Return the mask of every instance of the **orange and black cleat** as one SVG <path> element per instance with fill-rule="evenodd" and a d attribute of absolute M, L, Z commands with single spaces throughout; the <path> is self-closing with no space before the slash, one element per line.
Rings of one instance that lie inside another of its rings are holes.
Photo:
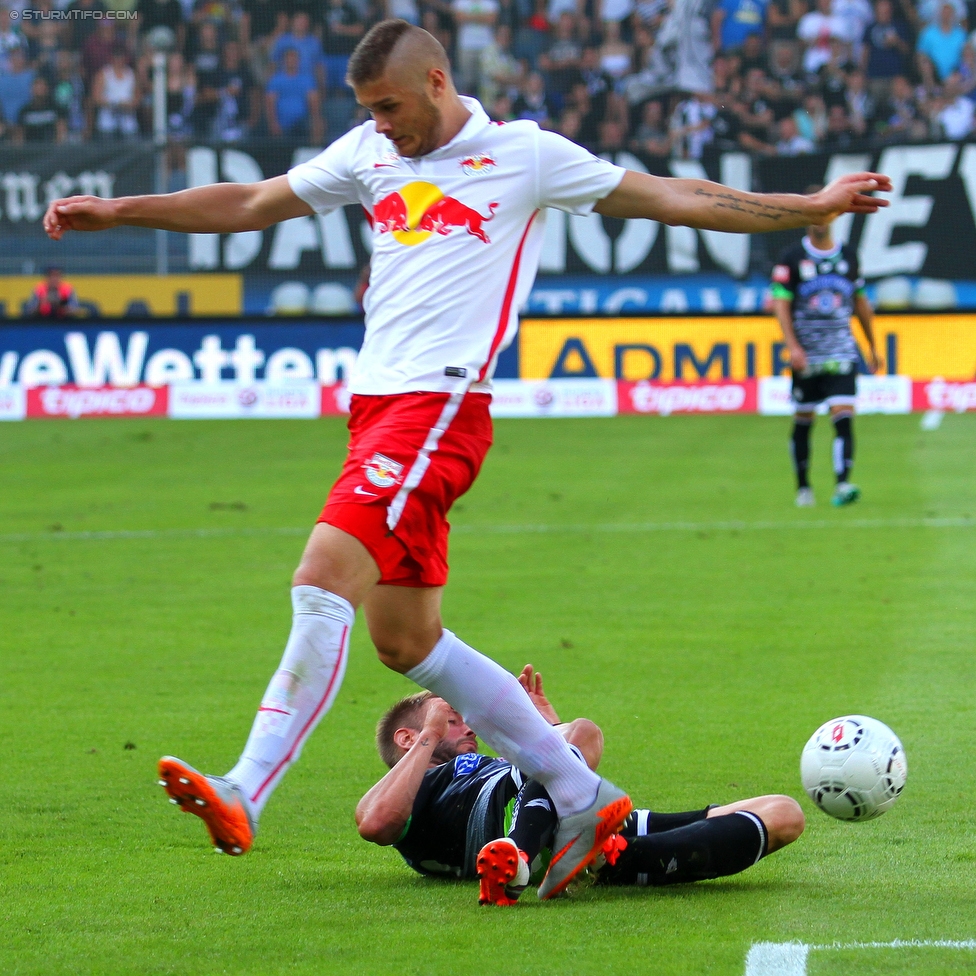
<path fill-rule="evenodd" d="M 611 836 L 616 833 L 632 811 L 633 806 L 628 796 L 607 780 L 602 779 L 595 799 L 589 808 L 576 814 L 565 817 L 559 821 L 553 846 L 555 852 L 538 893 L 541 900 L 549 899 L 561 894 L 576 877 L 594 862 Z"/>
<path fill-rule="evenodd" d="M 516 904 L 519 896 L 528 884 L 530 875 L 527 855 L 519 849 L 511 838 L 502 838 L 485 845 L 480 851 L 476 861 L 477 871 L 480 881 L 479 904 L 507 906 Z"/>
<path fill-rule="evenodd" d="M 185 812 L 194 814 L 204 821 L 217 851 L 231 855 L 242 855 L 251 848 L 256 831 L 256 824 L 250 817 L 239 786 L 221 777 L 207 776 L 175 757 L 165 756 L 158 763 L 159 783 L 166 791 L 172 803 L 177 805 Z"/>

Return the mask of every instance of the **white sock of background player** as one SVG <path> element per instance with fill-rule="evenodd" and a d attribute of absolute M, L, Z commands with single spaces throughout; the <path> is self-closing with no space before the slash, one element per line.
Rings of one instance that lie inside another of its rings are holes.
<path fill-rule="evenodd" d="M 500 755 L 512 762 L 526 777 L 535 779 L 543 784 L 554 802 L 558 816 L 566 816 L 586 808 L 592 803 L 601 779 L 580 762 L 560 733 L 541 716 L 516 678 L 495 662 L 468 646 L 448 630 L 444 630 L 440 640 L 421 663 L 406 673 L 407 677 L 450 703 L 462 716 L 466 724 Z"/>
<path fill-rule="evenodd" d="M 341 685 L 348 657 L 349 637 L 356 611 L 346 600 L 319 587 L 303 585 L 292 587 L 293 624 L 282 660 L 265 693 L 241 758 L 226 777 L 242 787 L 252 818 L 256 821 L 273 791 L 290 766 L 298 759 L 305 741 L 330 707 Z"/>

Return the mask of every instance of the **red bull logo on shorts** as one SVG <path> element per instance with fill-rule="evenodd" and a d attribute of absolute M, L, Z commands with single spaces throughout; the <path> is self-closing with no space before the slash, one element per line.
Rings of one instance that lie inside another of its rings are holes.
<path fill-rule="evenodd" d="M 378 234 L 391 233 L 399 243 L 411 246 L 421 243 L 434 234 L 446 236 L 456 229 L 462 229 L 486 244 L 491 242 L 482 226 L 491 220 L 499 204 L 493 202 L 488 205 L 489 214 L 485 215 L 455 198 L 444 194 L 433 184 L 418 181 L 407 184 L 400 189 L 376 201 L 373 211 L 373 228 Z"/>
<path fill-rule="evenodd" d="M 375 487 L 386 488 L 392 487 L 398 483 L 403 470 L 403 465 L 379 453 L 375 453 L 363 466 L 367 478 Z"/>

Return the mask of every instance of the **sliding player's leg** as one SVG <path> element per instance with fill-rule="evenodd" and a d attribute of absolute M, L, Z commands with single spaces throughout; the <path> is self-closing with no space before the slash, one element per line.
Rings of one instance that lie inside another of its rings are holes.
<path fill-rule="evenodd" d="M 160 781 L 174 802 L 204 819 L 216 848 L 230 854 L 243 854 L 250 848 L 261 812 L 282 777 L 299 756 L 305 741 L 331 706 L 341 684 L 348 655 L 349 637 L 357 606 L 379 577 L 379 570 L 366 548 L 350 535 L 328 524 L 315 526 L 293 579 L 292 598 L 293 610 L 292 627 L 282 660 L 264 695 L 242 755 L 232 770 L 224 777 L 205 776 L 175 757 L 164 757 L 159 763 Z"/>
<path fill-rule="evenodd" d="M 620 885 L 646 885 L 659 886 L 704 880 L 736 874 L 755 864 L 759 859 L 798 839 L 804 827 L 803 814 L 798 804 L 791 797 L 772 795 L 681 814 L 657 814 L 647 810 L 637 810 L 631 815 L 614 845 L 608 845 L 608 864 L 600 873 L 600 883 Z"/>
<path fill-rule="evenodd" d="M 625 795 L 580 762 L 560 733 L 539 715 L 516 677 L 445 629 L 434 639 L 440 621 L 441 588 L 379 585 L 364 600 L 364 608 L 372 639 L 383 662 L 450 703 L 485 743 L 548 789 L 565 829 L 557 837 L 553 864 L 563 861 L 552 882 L 561 891 L 573 876 L 593 861 L 605 841 L 629 813 L 631 806 Z M 419 634 L 434 642 L 426 650 Z"/>

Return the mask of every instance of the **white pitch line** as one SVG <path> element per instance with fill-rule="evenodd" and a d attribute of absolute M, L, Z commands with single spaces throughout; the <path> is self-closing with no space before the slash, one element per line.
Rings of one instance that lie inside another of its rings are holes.
<path fill-rule="evenodd" d="M 777 943 L 761 942 L 752 945 L 747 954 L 745 964 L 745 976 L 806 976 L 808 956 L 811 951 L 918 948 L 934 948 L 976 950 L 976 939 L 962 940 L 907 940 L 897 939 L 889 942 L 860 942 L 820 944 L 806 944 L 798 942 Z"/>
<path fill-rule="evenodd" d="M 729 531 L 738 532 L 847 529 L 948 528 L 976 528 L 976 517 L 925 517 L 920 518 L 869 519 L 846 519 L 783 521 L 644 522 L 639 523 L 475 525 L 453 526 L 453 533 L 467 535 L 580 534 L 643 534 L 648 533 Z M 0 535 L 0 543 L 51 541 L 81 541 L 237 537 L 273 535 L 308 535 L 312 526 L 300 527 L 210 528 L 26 532 Z"/>

